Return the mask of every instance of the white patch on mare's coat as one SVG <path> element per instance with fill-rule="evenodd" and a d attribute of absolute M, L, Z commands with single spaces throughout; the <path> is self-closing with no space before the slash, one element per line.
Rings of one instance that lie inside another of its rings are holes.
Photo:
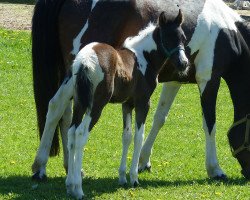
<path fill-rule="evenodd" d="M 195 31 L 188 45 L 191 50 L 191 55 L 199 50 L 199 52 L 194 62 L 196 67 L 196 80 L 199 85 L 201 94 L 202 94 L 206 86 L 206 84 L 211 78 L 212 70 L 214 59 L 214 53 L 216 41 L 220 30 L 225 29 L 233 30 L 237 32 L 237 28 L 235 24 L 236 21 L 242 21 L 241 17 L 224 3 L 222 0 L 206 0 L 204 7 L 201 13 L 198 18 L 197 23 L 197 27 L 196 25 Z"/>
<path fill-rule="evenodd" d="M 126 48 L 130 49 L 136 55 L 139 66 L 139 70 L 141 71 L 144 76 L 145 74 L 148 63 L 143 54 L 143 52 L 150 52 L 157 49 L 157 46 L 154 40 L 153 39 L 153 31 L 154 31 L 156 27 L 154 24 L 150 23 L 149 24 L 149 25 L 143 30 L 139 32 L 137 36 L 127 38 L 124 43 L 123 46 Z"/>
<path fill-rule="evenodd" d="M 86 31 L 88 27 L 89 23 L 88 19 L 86 23 L 80 32 L 77 36 L 73 41 L 73 51 L 72 49 L 71 54 L 76 56 L 80 49 L 81 43 L 81 39 Z M 99 0 L 93 0 L 91 9 L 90 14 L 94 8 L 96 4 Z"/>
<path fill-rule="evenodd" d="M 94 42 L 87 45 L 83 48 L 80 51 L 77 55 L 74 61 L 72 68 L 74 85 L 75 85 L 76 80 L 76 76 L 78 72 L 80 67 L 86 68 L 88 69 L 87 74 L 88 77 L 93 85 L 93 93 L 94 93 L 97 86 L 104 78 L 104 74 L 99 63 L 99 61 L 98 57 L 96 53 L 93 49 L 94 46 L 98 44 L 99 43 Z"/>

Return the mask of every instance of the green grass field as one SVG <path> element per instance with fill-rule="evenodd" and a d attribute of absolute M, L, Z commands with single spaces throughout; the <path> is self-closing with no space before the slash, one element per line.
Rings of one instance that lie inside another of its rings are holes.
<path fill-rule="evenodd" d="M 152 159 L 152 173 L 139 174 L 140 186 L 136 188 L 118 186 L 118 171 L 121 154 L 122 118 L 120 105 L 110 105 L 106 107 L 98 123 L 92 132 L 88 143 L 85 149 L 85 157 L 83 163 L 86 176 L 83 181 L 83 189 L 87 199 L 221 199 L 250 199 L 250 184 L 241 177 L 239 164 L 231 155 L 227 139 L 226 133 L 232 122 L 233 108 L 225 82 L 222 82 L 218 97 L 217 110 L 217 148 L 220 164 L 229 177 L 228 181 L 223 182 L 213 181 L 207 178 L 204 161 L 204 134 L 202 128 L 201 112 L 197 85 L 183 85 L 174 103 L 167 122 L 161 131 L 156 141 Z M 47 182 L 38 184 L 31 181 L 31 167 L 39 142 L 37 134 L 36 118 L 32 87 L 31 52 L 31 41 L 29 32 L 15 31 L 8 31 L 0 29 L 0 199 L 16 199 L 21 200 L 44 199 L 68 199 L 65 187 L 65 174 L 62 163 L 62 152 L 59 157 L 50 159 L 47 168 L 47 174 L 49 178 Z M 160 84 L 152 97 L 151 108 L 147 119 L 146 136 L 149 131 L 160 93 L 161 87 Z M 133 146 L 132 144 L 129 155 L 129 167 L 131 161 Z"/>

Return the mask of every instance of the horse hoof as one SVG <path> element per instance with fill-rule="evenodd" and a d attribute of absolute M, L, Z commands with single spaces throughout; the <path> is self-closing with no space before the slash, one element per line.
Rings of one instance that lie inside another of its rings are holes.
<path fill-rule="evenodd" d="M 212 178 L 215 179 L 213 180 L 224 181 L 228 180 L 227 176 L 224 174 L 220 174 L 222 175 L 218 175 Z"/>
<path fill-rule="evenodd" d="M 124 186 L 122 187 L 127 186 L 127 180 L 125 179 L 119 179 L 118 185 L 120 186 Z"/>
<path fill-rule="evenodd" d="M 137 181 L 135 181 L 133 185 L 134 189 L 135 188 L 139 186 L 139 182 Z"/>
<path fill-rule="evenodd" d="M 47 176 L 44 174 L 40 175 L 40 171 L 36 172 L 34 175 L 33 173 L 32 180 L 42 182 L 47 180 Z"/>
<path fill-rule="evenodd" d="M 147 164 L 144 168 L 140 168 L 138 171 L 138 173 L 141 173 L 146 171 L 150 173 L 152 170 L 151 169 L 151 165 L 148 166 Z"/>

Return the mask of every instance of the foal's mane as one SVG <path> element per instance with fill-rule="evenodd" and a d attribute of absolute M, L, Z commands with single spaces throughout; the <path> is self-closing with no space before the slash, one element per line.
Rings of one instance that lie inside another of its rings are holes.
<path fill-rule="evenodd" d="M 149 23 L 146 28 L 140 31 L 137 36 L 128 37 L 125 41 L 123 45 L 123 47 L 127 48 L 133 51 L 133 52 L 144 49 L 146 50 L 150 48 L 150 49 L 152 48 L 153 36 L 153 31 L 155 30 L 156 26 L 155 24 L 151 23 Z"/>

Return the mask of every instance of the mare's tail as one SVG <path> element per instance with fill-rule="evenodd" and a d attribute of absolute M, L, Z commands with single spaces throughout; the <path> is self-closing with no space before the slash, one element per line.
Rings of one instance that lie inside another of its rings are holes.
<path fill-rule="evenodd" d="M 57 27 L 57 22 L 60 9 L 63 4 L 65 0 L 38 0 L 38 1 L 35 7 L 32 22 L 32 50 L 33 72 L 33 79 L 34 93 L 37 113 L 37 117 L 40 139 L 42 135 L 46 119 L 46 115 L 48 107 L 48 103 L 58 89 L 60 81 L 60 77 L 64 77 L 65 73 L 64 68 L 62 57 L 60 50 L 59 39 Z M 50 152 L 50 156 L 58 155 L 59 151 L 59 145 L 58 128 L 53 139 L 52 146 Z"/>

